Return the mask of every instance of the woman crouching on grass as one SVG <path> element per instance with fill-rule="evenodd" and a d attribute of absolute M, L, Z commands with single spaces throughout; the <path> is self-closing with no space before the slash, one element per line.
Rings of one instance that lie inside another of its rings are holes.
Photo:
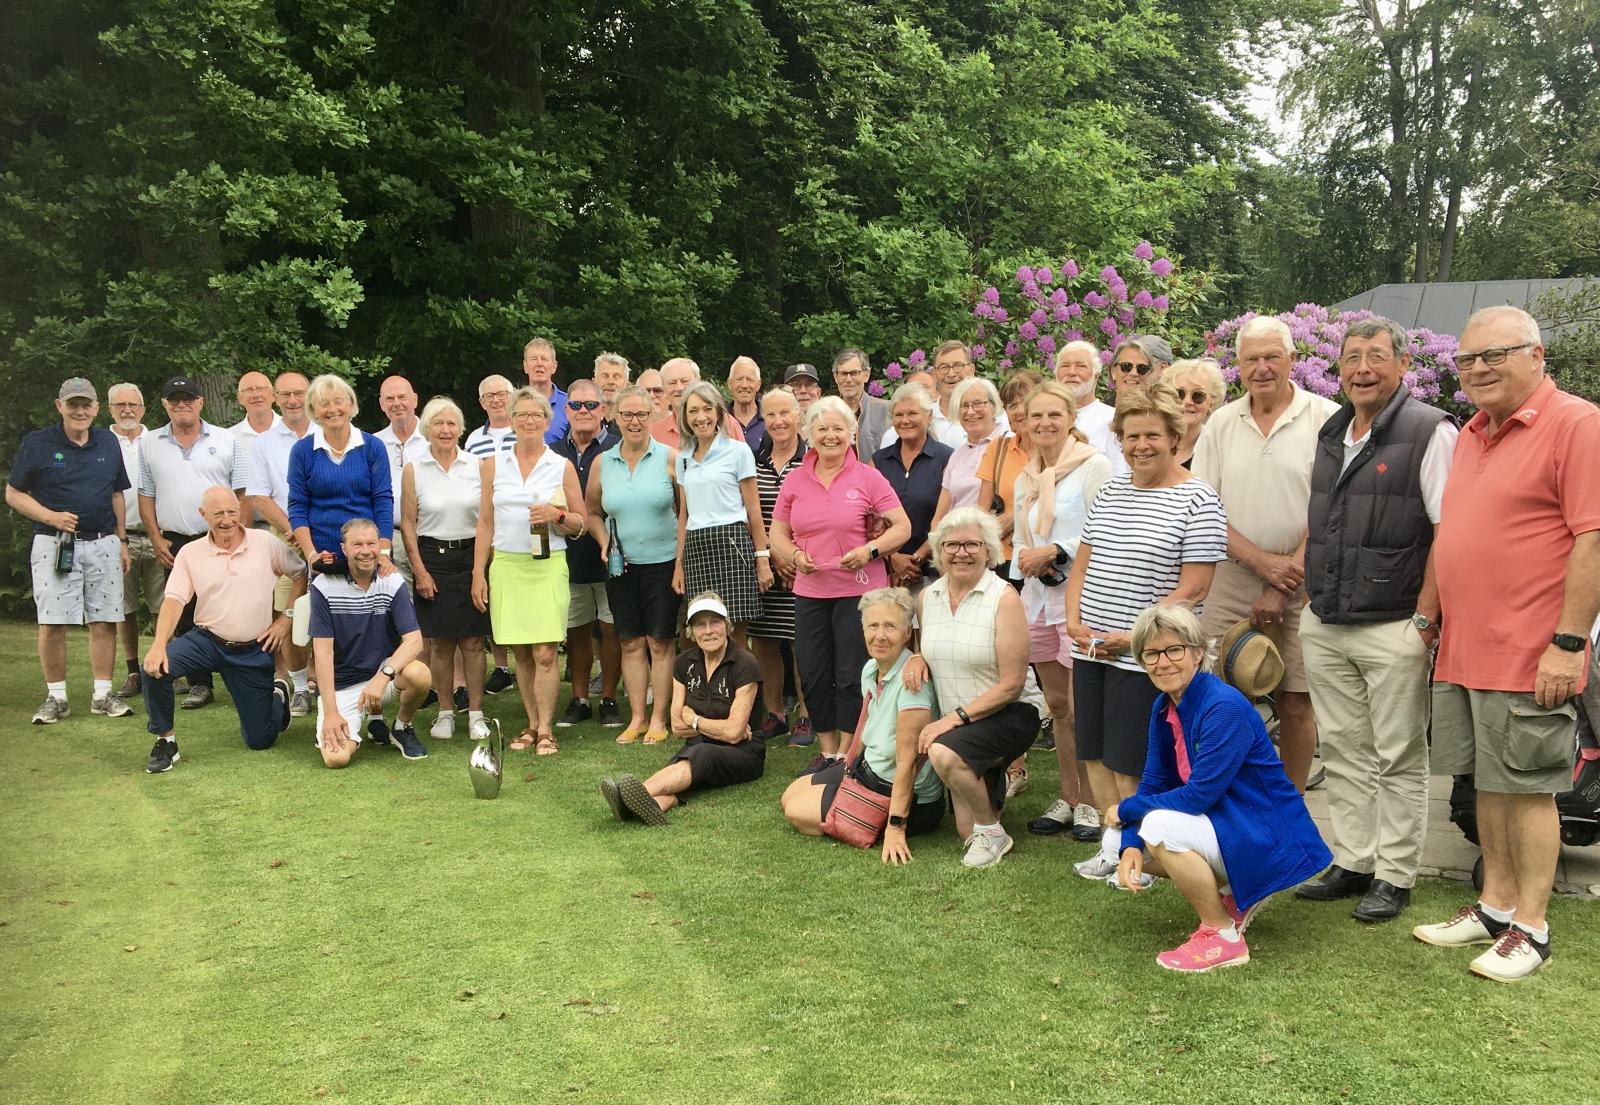
<path fill-rule="evenodd" d="M 1160 693 L 1152 710 L 1144 771 L 1136 792 L 1109 808 L 1106 851 L 1121 856 L 1116 878 L 1122 887 L 1137 891 L 1144 886 L 1143 872 L 1169 877 L 1194 909 L 1201 923 L 1184 944 L 1156 956 L 1160 967 L 1196 973 L 1249 962 L 1244 933 L 1253 913 L 1267 897 L 1324 869 L 1332 862 L 1301 797 L 1288 777 L 1257 712 L 1243 694 L 1202 668 L 1209 657 L 1199 619 L 1185 607 L 1171 605 L 1146 608 L 1131 629 L 1131 650 Z"/>
<path fill-rule="evenodd" d="M 904 686 L 899 678 L 910 653 L 914 604 L 908 589 L 896 587 L 871 590 L 860 599 L 859 607 L 868 658 L 859 678 L 864 705 L 858 727 L 860 756 L 833 760 L 791 782 L 781 800 L 784 815 L 801 834 L 822 835 L 822 827 L 849 767 L 855 779 L 869 790 L 889 798 L 889 821 L 882 834 L 882 859 L 885 864 L 905 864 L 912 858 L 906 838 L 936 829 L 945 809 L 944 786 L 930 763 L 918 762 L 917 737 L 930 721 L 936 701 L 931 683 L 925 681 L 915 693 Z"/>
<path fill-rule="evenodd" d="M 688 792 L 754 781 L 764 773 L 765 744 L 759 735 L 752 736 L 750 721 L 761 691 L 760 668 L 752 654 L 730 639 L 732 622 L 719 594 L 707 590 L 693 597 L 688 607 L 688 624 L 695 643 L 674 660 L 670 719 L 674 736 L 688 741 L 661 770 L 642 782 L 631 773 L 603 778 L 599 787 L 617 820 L 635 819 L 651 826 L 666 826 L 666 811 L 681 803 Z"/>

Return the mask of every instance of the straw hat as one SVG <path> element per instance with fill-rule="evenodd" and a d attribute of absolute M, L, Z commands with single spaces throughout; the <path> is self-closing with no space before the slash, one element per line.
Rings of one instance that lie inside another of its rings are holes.
<path fill-rule="evenodd" d="M 1251 699 L 1260 698 L 1270 694 L 1277 688 L 1284 675 L 1284 664 L 1277 645 L 1245 619 L 1238 622 L 1228 629 L 1218 643 L 1214 673 Z"/>

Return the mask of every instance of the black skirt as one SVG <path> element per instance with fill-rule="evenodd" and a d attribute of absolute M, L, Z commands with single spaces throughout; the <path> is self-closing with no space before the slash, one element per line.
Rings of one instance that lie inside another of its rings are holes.
<path fill-rule="evenodd" d="M 413 594 L 419 625 L 425 638 L 466 638 L 487 636 L 491 630 L 488 612 L 480 612 L 472 602 L 471 589 L 475 539 L 470 538 L 458 541 L 439 541 L 419 534 L 417 541 L 423 567 L 432 578 L 436 588 L 436 596 L 429 601 Z"/>

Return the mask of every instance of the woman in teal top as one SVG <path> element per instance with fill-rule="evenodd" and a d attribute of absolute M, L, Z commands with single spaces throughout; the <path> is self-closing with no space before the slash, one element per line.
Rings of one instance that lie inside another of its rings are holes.
<path fill-rule="evenodd" d="M 671 700 L 671 673 L 677 632 L 678 598 L 672 589 L 677 549 L 677 488 L 674 475 L 677 451 L 652 438 L 648 430 L 654 407 L 650 394 L 638 386 L 620 390 L 613 405 L 621 441 L 598 457 L 586 489 L 588 528 L 608 566 L 607 596 L 622 651 L 623 676 L 632 718 L 616 742 L 659 744 L 670 737 L 665 715 Z M 647 682 L 653 691 L 653 703 L 646 721 Z"/>
<path fill-rule="evenodd" d="M 917 692 L 909 691 L 899 679 L 909 655 L 914 603 L 907 589 L 896 587 L 871 590 L 858 602 L 869 658 L 862 671 L 861 686 L 864 708 L 859 724 L 861 754 L 857 760 L 829 759 L 821 767 L 794 780 L 781 798 L 785 818 L 803 835 L 821 835 L 821 828 L 847 771 L 870 790 L 890 798 L 890 818 L 882 838 L 882 859 L 885 864 L 905 864 L 912 856 L 906 838 L 936 829 L 946 808 L 943 785 L 933 767 L 916 754 L 917 737 L 932 718 L 936 699 L 931 683 L 925 681 Z"/>

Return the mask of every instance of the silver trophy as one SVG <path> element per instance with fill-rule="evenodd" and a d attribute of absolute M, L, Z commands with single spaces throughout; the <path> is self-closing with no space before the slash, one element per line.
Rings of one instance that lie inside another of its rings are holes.
<path fill-rule="evenodd" d="M 476 745 L 470 755 L 468 771 L 475 795 L 481 799 L 495 799 L 500 792 L 502 780 L 502 765 L 505 749 L 504 737 L 498 719 L 488 719 L 493 733 L 484 741 Z"/>

